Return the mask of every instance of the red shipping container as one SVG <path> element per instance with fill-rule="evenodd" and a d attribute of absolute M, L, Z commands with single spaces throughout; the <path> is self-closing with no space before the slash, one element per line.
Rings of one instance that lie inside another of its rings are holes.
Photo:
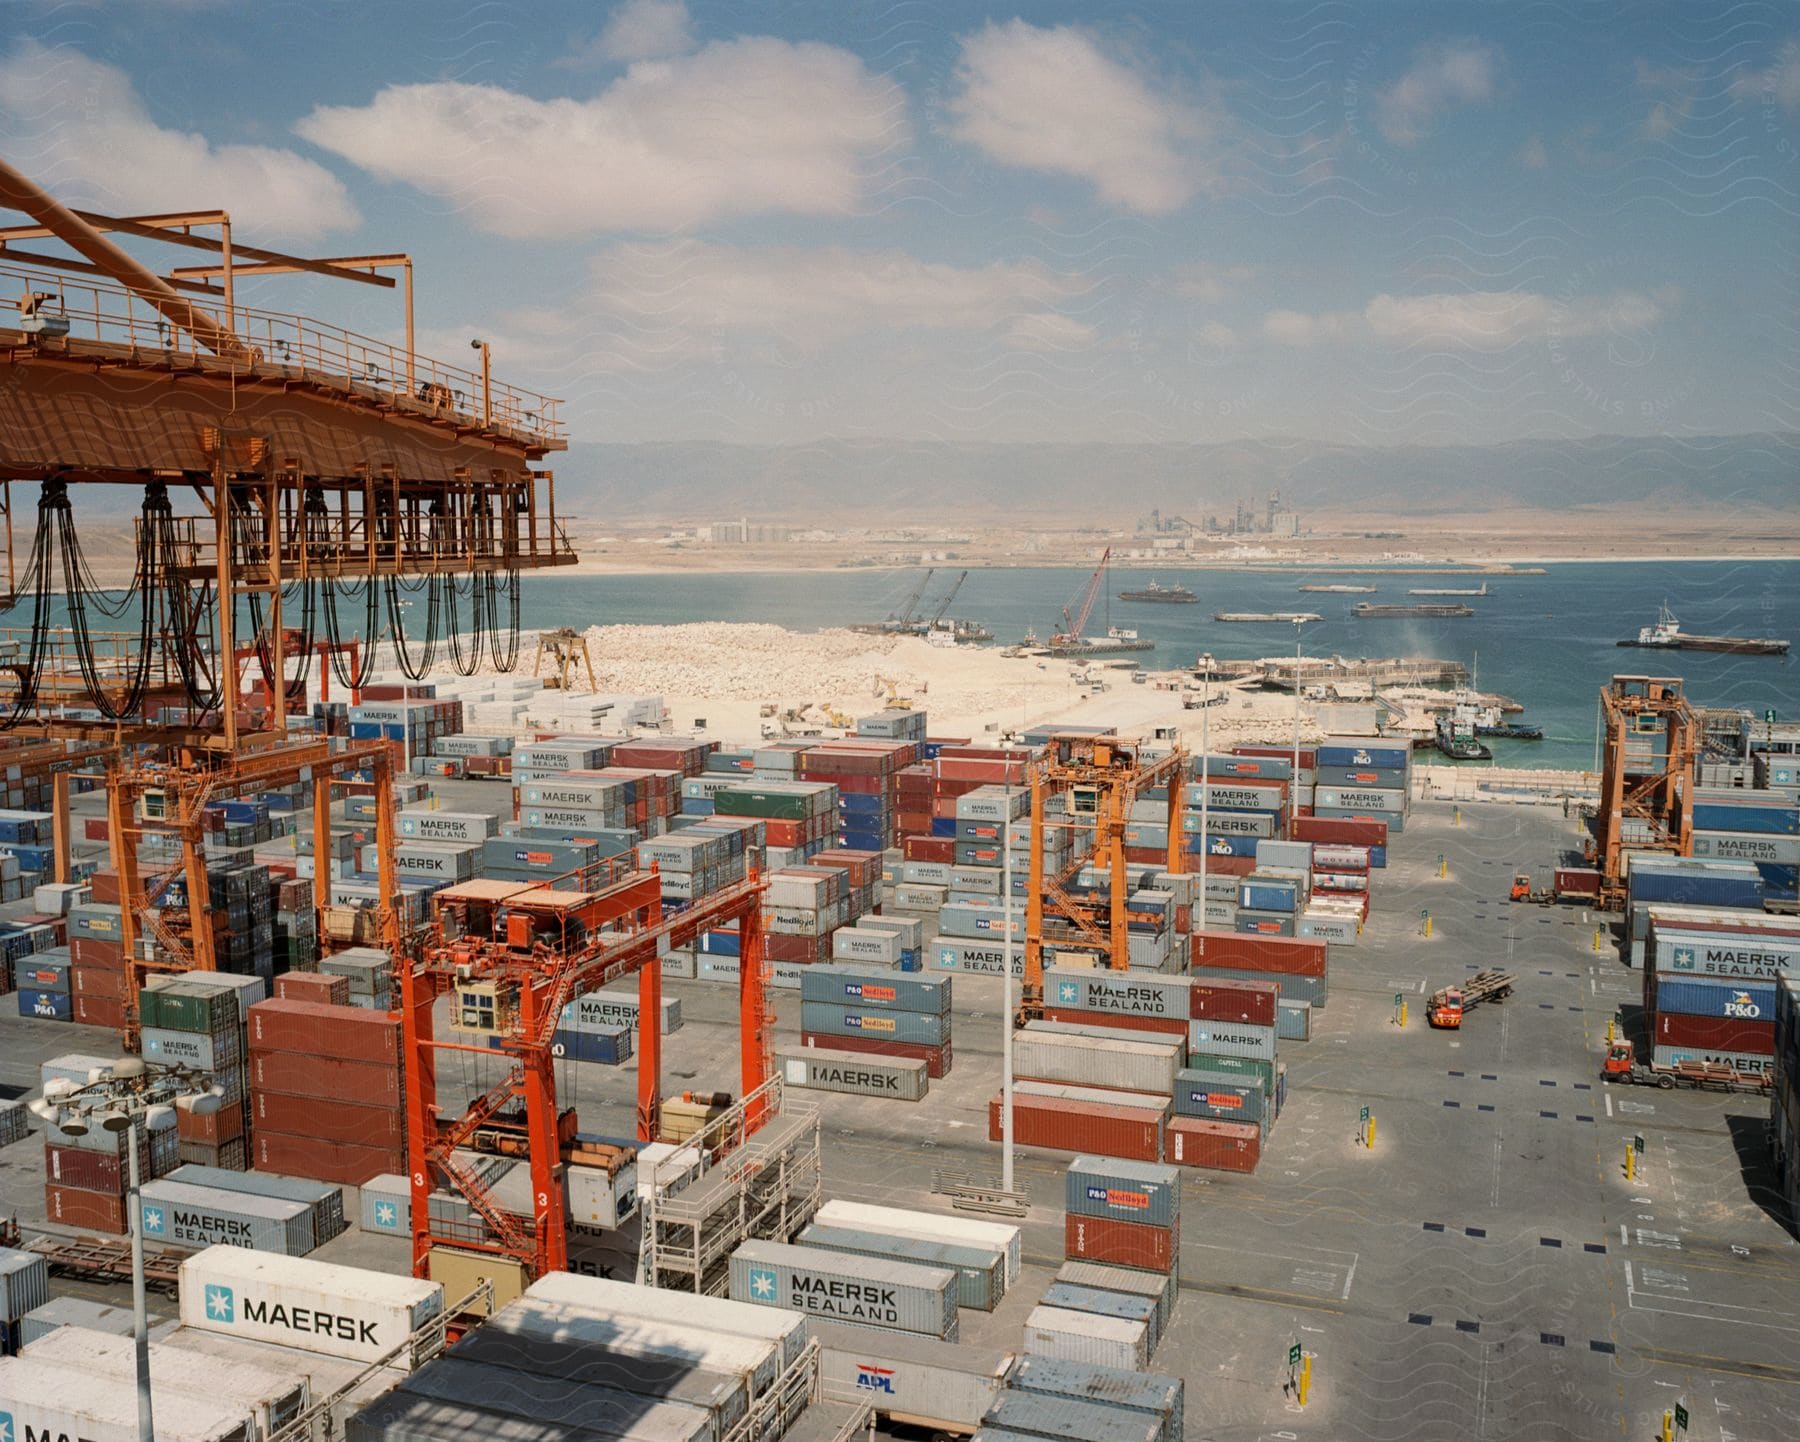
<path fill-rule="evenodd" d="M 123 972 L 124 964 L 124 953 L 120 942 L 78 933 L 70 945 L 72 961 L 78 966 L 96 970 L 111 970 Z"/>
<path fill-rule="evenodd" d="M 120 899 L 119 880 L 116 870 L 109 868 L 95 870 L 88 879 L 93 902 L 97 904 L 118 904 Z"/>
<path fill-rule="evenodd" d="M 128 1158 L 123 1151 L 116 1153 L 45 1143 L 45 1180 L 54 1186 L 121 1197 L 127 1189 L 129 1178 Z M 152 1179 L 147 1142 L 139 1146 L 140 1177 L 146 1182 Z"/>
<path fill-rule="evenodd" d="M 1163 1160 L 1173 1164 L 1245 1173 L 1253 1173 L 1260 1159 L 1261 1129 L 1257 1124 L 1221 1121 L 1194 1117 L 1172 1117 L 1167 1124 Z"/>
<path fill-rule="evenodd" d="M 48 1220 L 61 1226 L 122 1235 L 127 1227 L 124 1197 L 48 1184 L 44 1187 Z M 405 1171 L 402 1165 L 391 1170 Z"/>
<path fill-rule="evenodd" d="M 259 1136 L 268 1131 L 381 1148 L 403 1148 L 406 1144 L 406 1115 L 399 1107 L 354 1104 L 335 1099 L 259 1091 L 252 1096 L 252 1133 Z"/>
<path fill-rule="evenodd" d="M 1766 1055 L 1774 1055 L 1774 1022 L 1693 1016 L 1660 1011 L 1651 1018 L 1651 1030 L 1655 1045 Z"/>
<path fill-rule="evenodd" d="M 765 955 L 769 961 L 801 964 L 819 961 L 829 956 L 830 942 L 829 936 L 797 936 L 764 931 Z"/>
<path fill-rule="evenodd" d="M 399 1107 L 403 1102 L 403 1072 L 398 1065 L 358 1062 L 308 1056 L 297 1052 L 253 1052 L 250 1061 L 250 1086 L 253 1094 L 274 1093 L 384 1107 Z"/>
<path fill-rule="evenodd" d="M 1210 930 L 1195 933 L 1190 939 L 1191 966 L 1197 970 L 1212 967 L 1255 970 L 1283 974 L 1324 977 L 1327 970 L 1327 942 L 1313 939 L 1265 936 Z"/>
<path fill-rule="evenodd" d="M 96 967 L 77 963 L 70 970 L 71 990 L 78 1002 L 83 996 L 99 1000 L 119 1002 L 122 998 L 124 989 L 123 971 Z"/>
<path fill-rule="evenodd" d="M 88 841 L 103 842 L 109 840 L 109 824 L 106 818 L 85 818 L 84 823 L 84 839 Z"/>
<path fill-rule="evenodd" d="M 1197 978 L 1189 990 L 1191 1018 L 1197 1019 L 1239 1023 L 1261 1026 L 1276 1025 L 1277 1003 L 1280 989 L 1277 983 L 1227 978 L 1204 980 Z"/>
<path fill-rule="evenodd" d="M 275 1132 L 258 1132 L 252 1144 L 252 1165 L 256 1170 L 358 1186 L 381 1174 L 407 1172 L 406 1147 L 390 1148 L 347 1144 Z"/>
<path fill-rule="evenodd" d="M 1179 1017 L 1157 1017 L 1108 1012 L 1045 1008 L 1044 1019 L 1052 1022 L 1111 1027 L 1126 1031 L 1148 1032 L 1186 1037 L 1188 1033 L 1187 1021 Z"/>
<path fill-rule="evenodd" d="M 941 1046 L 885 1040 L 871 1036 L 843 1036 L 802 1031 L 801 1046 L 926 1061 L 927 1076 L 933 1079 L 940 1079 L 949 1073 L 953 1061 L 952 1043 L 946 1043 Z"/>
<path fill-rule="evenodd" d="M 177 1132 L 182 1142 L 216 1147 L 243 1136 L 246 1123 L 246 1103 L 237 1102 L 220 1108 L 217 1112 L 202 1115 L 179 1108 L 177 1114 Z"/>
<path fill-rule="evenodd" d="M 274 985 L 276 999 L 307 1001 L 327 1005 L 344 1006 L 349 1005 L 349 977 L 304 972 L 288 972 L 275 978 Z"/>
<path fill-rule="evenodd" d="M 1014 1092 L 1013 1129 L 1015 1144 L 1074 1153 L 1086 1153 L 1150 1162 L 1160 1161 L 1161 1134 L 1168 1107 L 1166 1099 L 1157 1105 L 1106 1104 Z M 1001 1097 L 995 1095 L 989 1106 L 989 1140 L 1001 1140 Z"/>
<path fill-rule="evenodd" d="M 1296 754 L 1294 748 L 1282 746 L 1257 744 L 1253 745 L 1246 744 L 1233 747 L 1231 754 L 1287 760 L 1292 763 Z M 1298 750 L 1298 765 L 1303 770 L 1316 768 L 1316 749 L 1303 747 Z"/>
<path fill-rule="evenodd" d="M 1067 1215 L 1065 1219 L 1065 1256 L 1069 1258 L 1164 1273 L 1175 1270 L 1178 1260 L 1180 1231 L 1179 1222 L 1171 1228 L 1079 1215 Z"/>
<path fill-rule="evenodd" d="M 1304 816 L 1296 818 L 1292 830 L 1294 840 L 1317 843 L 1337 843 L 1360 846 L 1383 847 L 1387 845 L 1387 822 L 1375 819 Z"/>
<path fill-rule="evenodd" d="M 249 1043 L 252 1050 L 282 1050 L 352 1060 L 397 1063 L 402 1055 L 399 1020 L 395 1014 L 306 1002 L 275 999 L 257 1003 L 249 1009 Z"/>
<path fill-rule="evenodd" d="M 90 995 L 77 995 L 72 998 L 72 1019 L 81 1024 L 112 1029 L 122 1029 L 125 1023 L 124 1003 L 121 998 Z"/>

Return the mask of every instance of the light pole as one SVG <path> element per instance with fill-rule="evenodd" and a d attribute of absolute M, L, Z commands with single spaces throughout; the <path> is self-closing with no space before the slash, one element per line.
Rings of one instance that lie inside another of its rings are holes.
<path fill-rule="evenodd" d="M 1003 1065 L 1001 1126 L 1003 1154 L 1002 1189 L 1011 1192 L 1014 1183 L 1013 1048 L 1014 1025 L 1012 971 L 1014 901 L 1012 887 L 1012 848 L 1013 826 L 1011 811 L 1011 762 L 1009 758 L 1003 765 L 1006 769 L 1004 817 L 1002 827 L 1003 851 L 1003 942 L 1002 953 L 1003 1003 L 1001 1014 L 1003 1031 L 1002 1044 Z"/>
<path fill-rule="evenodd" d="M 1292 837 L 1297 816 L 1297 798 L 1300 770 L 1299 762 L 1301 667 L 1301 639 L 1303 622 L 1295 620 L 1296 643 L 1293 682 L 1294 698 L 1292 748 L 1292 771 L 1289 788 L 1289 822 L 1288 835 Z"/>
<path fill-rule="evenodd" d="M 489 344 L 482 339 L 472 339 L 470 343 L 472 349 L 479 350 L 481 357 L 482 408 L 482 419 L 484 427 L 492 425 L 491 405 L 491 357 Z"/>
<path fill-rule="evenodd" d="M 139 1146 L 149 1133 L 171 1125 L 176 1107 L 203 1115 L 218 1111 L 224 1094 L 212 1076 L 183 1067 L 153 1069 L 137 1057 L 124 1057 L 109 1067 L 92 1070 L 85 1085 L 54 1081 L 46 1085 L 43 1097 L 28 1104 L 34 1114 L 67 1136 L 85 1136 L 94 1124 L 110 1134 L 127 1133 L 128 1191 L 125 1199 L 131 1242 L 139 1442 L 154 1442 L 145 1282 Z"/>
<path fill-rule="evenodd" d="M 1205 669 L 1202 714 L 1202 767 L 1201 784 L 1202 788 L 1201 829 L 1202 842 L 1200 850 L 1199 885 L 1200 930 L 1206 930 L 1208 856 L 1210 844 L 1209 824 L 1210 814 L 1209 720 L 1210 714 L 1210 683 L 1214 660 L 1210 652 L 1201 657 Z"/>

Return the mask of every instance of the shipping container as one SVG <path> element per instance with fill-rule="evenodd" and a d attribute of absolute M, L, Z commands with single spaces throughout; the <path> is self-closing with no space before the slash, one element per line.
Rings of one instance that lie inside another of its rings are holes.
<path fill-rule="evenodd" d="M 801 1045 L 804 1050 L 814 1048 L 925 1061 L 929 1078 L 937 1080 L 949 1074 L 953 1060 L 953 1047 L 949 1042 L 936 1046 L 896 1041 L 872 1035 L 827 1034 L 801 1031 Z"/>
<path fill-rule="evenodd" d="M 135 1442 L 139 1438 L 137 1388 L 133 1378 L 98 1375 L 91 1369 L 12 1356 L 0 1359 L 0 1419 L 6 1422 L 6 1434 L 20 1442 Z M 249 1406 L 165 1390 L 156 1397 L 157 1435 L 185 1442 L 251 1442 L 256 1427 Z"/>
<path fill-rule="evenodd" d="M 1260 1159 L 1261 1129 L 1256 1125 L 1188 1116 L 1175 1116 L 1169 1120 L 1165 1142 L 1165 1154 L 1169 1161 L 1178 1165 L 1247 1173 L 1254 1171 Z"/>
<path fill-rule="evenodd" d="M 47 1263 L 41 1255 L 18 1249 L 0 1247 L 0 1323 L 16 1323 L 49 1301 Z"/>
<path fill-rule="evenodd" d="M 874 1010 L 865 1004 L 853 1006 L 803 1001 L 801 1009 L 801 1026 L 806 1033 L 842 1037 L 867 1037 L 925 1046 L 942 1046 L 952 1041 L 950 1014 L 895 1010 Z"/>
<path fill-rule="evenodd" d="M 929 1213 L 833 1199 L 824 1202 L 815 1216 L 821 1224 L 873 1228 L 893 1234 L 932 1240 L 956 1241 L 993 1247 L 1003 1251 L 1007 1260 L 1006 1282 L 1010 1286 L 1018 1281 L 1022 1266 L 1022 1228 L 1011 1224 L 965 1216 Z"/>
<path fill-rule="evenodd" d="M 1162 1419 L 1164 1442 L 1182 1442 L 1184 1421 L 1184 1384 L 1181 1378 L 1039 1356 L 1026 1355 L 1017 1359 L 1007 1377 L 1006 1385 L 1011 1391 L 1064 1397 L 1142 1413 Z"/>
<path fill-rule="evenodd" d="M 110 1305 L 74 1296 L 62 1296 L 50 1300 L 27 1314 L 19 1323 L 19 1344 L 21 1349 L 39 1342 L 61 1328 L 75 1328 L 119 1337 L 133 1337 L 135 1328 L 135 1317 L 131 1307 Z"/>
<path fill-rule="evenodd" d="M 146 1182 L 140 1191 L 140 1214 L 145 1240 L 186 1248 L 206 1248 L 219 1245 L 251 1249 L 294 1257 L 304 1256 L 316 1246 L 313 1208 L 306 1203 L 166 1180 Z"/>
<path fill-rule="evenodd" d="M 1103 1218 L 1075 1215 L 1065 1217 L 1065 1256 L 1072 1259 L 1140 1269 L 1160 1273 L 1173 1272 L 1178 1260 L 1180 1229 L 1178 1223 L 1170 1228 Z"/>
<path fill-rule="evenodd" d="M 1688 1015 L 1670 1012 L 1658 1012 L 1648 1018 L 1654 1046 L 1771 1056 L 1774 1048 L 1774 1019 L 1754 1020 Z"/>
<path fill-rule="evenodd" d="M 182 1262 L 180 1278 L 180 1314 L 183 1325 L 253 1341 L 270 1342 L 356 1361 L 371 1362 L 399 1349 L 411 1335 L 444 1312 L 443 1288 L 435 1283 L 230 1246 L 214 1246 Z"/>
<path fill-rule="evenodd" d="M 928 1267 L 953 1269 L 957 1274 L 957 1306 L 992 1312 L 1006 1293 L 1006 1251 L 988 1244 L 922 1239 L 875 1228 L 815 1221 L 802 1230 L 794 1241 L 801 1247 L 868 1257 L 884 1257 Z"/>
<path fill-rule="evenodd" d="M 1052 1283 L 1041 1299 L 1043 1305 L 1143 1322 L 1148 1330 L 1148 1345 L 1153 1352 L 1158 1341 L 1157 1325 L 1158 1307 L 1153 1300 L 1138 1295 L 1067 1283 Z"/>
<path fill-rule="evenodd" d="M 628 1283 L 550 1273 L 534 1282 L 525 1294 L 525 1300 L 601 1316 L 630 1317 L 764 1343 L 773 1350 L 773 1371 L 766 1371 L 760 1360 L 750 1372 L 771 1382 L 778 1371 L 797 1363 L 807 1346 L 806 1320 L 759 1305 L 647 1288 Z"/>
<path fill-rule="evenodd" d="M 1048 1438 L 1060 1442 L 1162 1442 L 1166 1423 L 1161 1416 L 1067 1397 L 1007 1389 L 985 1420 L 983 1433 L 994 1429 L 1024 1437 Z M 1036 1311 L 1040 1313 L 1039 1332 L 1059 1339 L 1049 1344 L 1059 1353 L 1076 1348 L 1072 1339 L 1066 1340 L 1066 1323 L 1051 1314 L 1069 1310 L 1048 1302 Z M 1032 1352 L 1028 1321 L 1027 1352 Z M 1153 1348 L 1146 1343 L 1146 1357 Z"/>
<path fill-rule="evenodd" d="M 1022 1078 L 1118 1089 L 1131 1092 L 1168 1093 L 1172 1087 L 1179 1054 L 1176 1048 L 1153 1040 L 1135 1041 L 1130 1033 L 1116 1028 L 1103 1029 L 1111 1034 L 1098 1036 L 1047 1031 L 1035 1024 L 1013 1035 L 1013 1075 Z"/>
<path fill-rule="evenodd" d="M 898 1058 L 875 1059 L 854 1052 L 806 1048 L 776 1052 L 776 1064 L 788 1086 L 918 1102 L 926 1095 L 929 1079 L 925 1062 Z"/>
<path fill-rule="evenodd" d="M 1149 1363 L 1148 1330 L 1146 1324 L 1043 1306 L 1032 1309 L 1025 1322 L 1023 1343 L 1026 1354 L 1131 1370 L 1141 1370 Z"/>
<path fill-rule="evenodd" d="M 1069 1260 L 1064 1262 L 1055 1275 L 1054 1281 L 1147 1297 L 1158 1307 L 1154 1333 L 1160 1337 L 1169 1327 L 1178 1298 L 1178 1284 L 1173 1271 L 1154 1271 L 1079 1260 Z"/>
<path fill-rule="evenodd" d="M 1644 1004 L 1652 1011 L 1685 1014 L 1701 1017 L 1750 1021 L 1769 1021 L 1775 1016 L 1776 986 L 1774 981 L 1756 982 L 1730 978 L 1701 978 L 1648 971 Z"/>
<path fill-rule="evenodd" d="M 1324 941 L 1253 936 L 1237 933 L 1206 930 L 1194 933 L 1189 942 L 1191 962 L 1197 972 L 1215 968 L 1247 969 L 1272 974 L 1289 974 L 1322 977 L 1326 974 L 1328 955 Z"/>
<path fill-rule="evenodd" d="M 1013 1135 L 1015 1144 L 1154 1162 L 1160 1159 L 1161 1129 L 1167 1115 L 1168 1099 L 1143 1096 L 1140 1104 L 1106 1104 L 1071 1100 L 1058 1096 L 1034 1096 L 1015 1086 L 1013 1101 Z M 996 1095 L 989 1104 L 989 1141 L 1001 1140 L 1002 1098 Z"/>
<path fill-rule="evenodd" d="M 731 1299 L 793 1310 L 835 1321 L 888 1328 L 951 1340 L 957 1338 L 957 1274 L 953 1270 L 817 1250 L 755 1239 L 741 1245 L 730 1259 Z"/>
<path fill-rule="evenodd" d="M 404 1393 L 544 1423 L 577 1427 L 596 1436 L 647 1442 L 716 1442 L 720 1432 L 715 1415 L 687 1405 L 649 1399 L 612 1388 L 476 1362 L 465 1356 L 444 1356 L 408 1377 L 400 1386 Z"/>
<path fill-rule="evenodd" d="M 821 1345 L 820 1375 L 829 1393 L 855 1397 L 868 1402 L 879 1416 L 889 1422 L 955 1433 L 974 1432 L 1002 1393 L 1014 1355 L 905 1333 L 814 1320 L 807 1324 Z"/>
<path fill-rule="evenodd" d="M 1273 1119 L 1272 1098 L 1267 1095 L 1261 1079 L 1253 1077 L 1233 1080 L 1214 1072 L 1190 1070 L 1182 1071 L 1178 1078 L 1173 1099 L 1173 1110 L 1176 1115 L 1238 1121 L 1262 1125 Z"/>
<path fill-rule="evenodd" d="M 1167 1227 L 1174 1225 L 1180 1214 L 1180 1175 L 1174 1168 L 1156 1163 L 1130 1161 L 1108 1156 L 1081 1155 L 1073 1159 L 1065 1173 L 1064 1204 L 1066 1213 Z"/>

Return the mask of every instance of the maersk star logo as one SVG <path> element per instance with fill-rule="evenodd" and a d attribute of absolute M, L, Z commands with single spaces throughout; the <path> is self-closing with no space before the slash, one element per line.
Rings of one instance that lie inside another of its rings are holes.
<path fill-rule="evenodd" d="M 235 1320 L 235 1301 L 232 1289 L 221 1285 L 207 1284 L 204 1291 L 204 1302 L 207 1318 L 212 1321 L 233 1324 Z M 5 1438 L 0 1438 L 0 1442 L 5 1442 Z"/>
<path fill-rule="evenodd" d="M 1073 1002 L 1078 1000 L 1079 994 L 1078 984 L 1069 982 L 1059 983 L 1059 999 L 1065 1002 Z"/>
<path fill-rule="evenodd" d="M 145 1206 L 142 1211 L 142 1219 L 144 1230 L 151 1233 L 161 1233 L 164 1229 L 164 1211 L 159 1207 Z"/>
<path fill-rule="evenodd" d="M 378 1228 L 391 1230 L 397 1227 L 398 1215 L 396 1205 L 391 1202 L 377 1202 L 374 1212 L 375 1223 Z"/>
<path fill-rule="evenodd" d="M 778 1290 L 778 1280 L 777 1273 L 771 1270 L 762 1268 L 751 1268 L 749 1275 L 749 1284 L 752 1301 L 773 1303 L 777 1300 Z"/>
<path fill-rule="evenodd" d="M 0 1412 L 0 1442 L 15 1442 L 15 1435 L 12 1416 L 8 1413 Z"/>
<path fill-rule="evenodd" d="M 1695 964 L 1695 953 L 1693 947 L 1677 947 L 1674 952 L 1674 965 L 1676 969 L 1692 969 Z"/>

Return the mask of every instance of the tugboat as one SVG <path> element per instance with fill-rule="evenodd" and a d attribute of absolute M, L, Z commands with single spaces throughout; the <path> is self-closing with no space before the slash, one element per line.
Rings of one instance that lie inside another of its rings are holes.
<path fill-rule="evenodd" d="M 1435 744 L 1438 751 L 1452 761 L 1480 761 L 1493 759 L 1491 750 L 1474 737 L 1472 723 L 1458 721 L 1452 714 L 1438 716 L 1435 726 Z"/>
<path fill-rule="evenodd" d="M 1789 640 L 1766 638 L 1743 638 L 1685 634 L 1680 631 L 1678 620 L 1665 603 L 1660 607 L 1658 620 L 1655 625 L 1641 628 L 1636 640 L 1620 640 L 1617 646 L 1656 649 L 1690 650 L 1739 654 L 1786 656 L 1790 648 Z"/>
<path fill-rule="evenodd" d="M 1191 604 L 1197 602 L 1198 596 L 1183 584 L 1179 582 L 1169 586 L 1164 586 L 1153 579 L 1146 588 L 1120 591 L 1119 597 L 1122 601 L 1171 604 Z"/>

